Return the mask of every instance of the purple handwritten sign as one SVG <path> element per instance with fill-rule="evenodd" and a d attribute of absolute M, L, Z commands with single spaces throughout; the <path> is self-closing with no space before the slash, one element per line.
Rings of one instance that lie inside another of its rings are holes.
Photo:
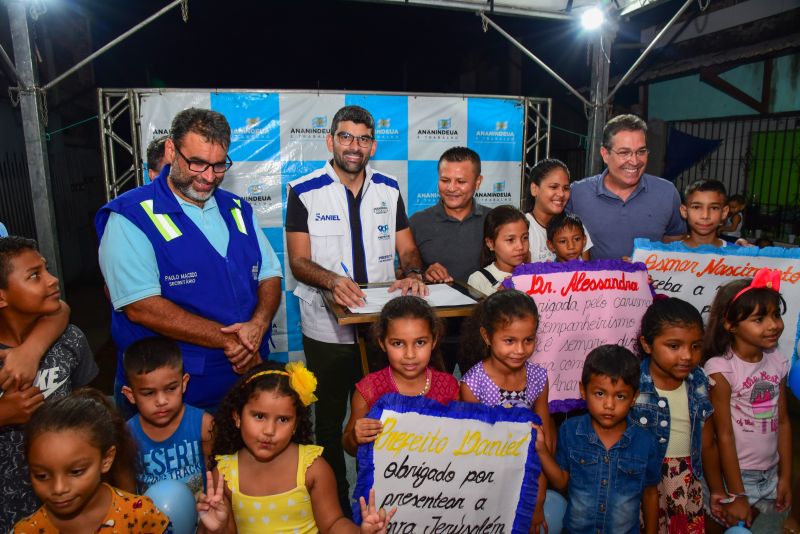
<path fill-rule="evenodd" d="M 643 314 L 654 299 L 648 284 L 648 275 L 644 264 L 624 262 L 620 260 L 601 260 L 586 262 L 576 260 L 563 263 L 542 263 L 524 264 L 515 269 L 511 280 L 505 282 L 506 287 L 518 289 L 530 295 L 537 305 L 540 317 L 533 361 L 547 369 L 549 382 L 549 407 L 551 412 L 561 412 L 583 407 L 580 397 L 579 386 L 585 357 L 592 349 L 604 344 L 618 344 L 634 350 Z"/>

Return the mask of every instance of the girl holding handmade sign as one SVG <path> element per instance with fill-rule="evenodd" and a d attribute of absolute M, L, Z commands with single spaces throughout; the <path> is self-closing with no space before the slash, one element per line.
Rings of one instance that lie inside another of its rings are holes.
<path fill-rule="evenodd" d="M 461 385 L 461 399 L 467 402 L 482 403 L 489 406 L 520 407 L 531 409 L 540 417 L 547 437 L 556 435 L 548 408 L 548 377 L 544 368 L 530 361 L 534 351 L 539 318 L 536 305 L 531 297 L 517 290 L 508 290 L 493 294 L 480 303 L 465 328 L 464 345 L 465 359 L 478 360 L 463 377 Z M 539 532 L 544 523 L 543 505 L 546 492 L 546 481 L 543 473 L 540 478 L 532 532 Z M 554 448 L 554 443 L 548 442 L 548 447 Z"/>
<path fill-rule="evenodd" d="M 773 509 L 779 512 L 786 510 L 791 502 L 791 431 L 786 398 L 786 379 L 789 367 L 787 358 L 776 349 L 784 327 L 782 316 L 787 306 L 779 292 L 781 271 L 763 268 L 751 279 L 733 280 L 719 289 L 712 305 L 703 350 L 704 368 L 711 384 L 711 400 L 714 407 L 714 420 L 725 486 L 729 495 L 725 515 L 729 524 L 743 520 L 749 525 L 758 513 Z"/>
<path fill-rule="evenodd" d="M 629 415 L 635 424 L 651 432 L 657 439 L 660 455 L 663 459 L 661 466 L 661 479 L 657 487 L 659 500 L 658 531 L 663 534 L 674 532 L 705 533 L 703 486 L 704 475 L 713 495 L 722 495 L 722 483 L 711 418 L 713 410 L 708 393 L 708 378 L 699 366 L 703 342 L 703 322 L 700 313 L 691 303 L 675 298 L 662 298 L 654 301 L 643 316 L 639 342 L 642 356 L 639 395 Z"/>
<path fill-rule="evenodd" d="M 484 244 L 481 256 L 481 264 L 486 266 L 471 274 L 468 280 L 468 285 L 487 295 L 494 293 L 506 278 L 511 277 L 513 269 L 529 259 L 528 240 L 528 222 L 522 212 L 510 205 L 501 205 L 491 210 L 486 216 L 484 223 Z"/>
<path fill-rule="evenodd" d="M 437 345 L 443 334 L 443 323 L 424 299 L 413 296 L 399 296 L 385 304 L 377 321 L 372 325 L 371 333 L 375 341 L 387 355 L 389 365 L 383 369 L 369 374 L 356 384 L 356 389 L 351 402 L 351 413 L 342 438 L 343 448 L 353 456 L 358 446 L 375 440 L 382 430 L 381 421 L 365 417 L 376 401 L 386 393 L 399 393 L 409 396 L 423 396 L 445 404 L 459 398 L 459 384 L 452 375 L 431 367 L 442 368 L 441 358 L 436 351 Z"/>
<path fill-rule="evenodd" d="M 529 236 L 530 262 L 546 262 L 555 260 L 555 254 L 547 247 L 547 234 L 546 229 L 552 218 L 564 212 L 570 197 L 570 177 L 568 167 L 558 159 L 546 159 L 537 163 L 530 172 L 527 193 L 525 201 L 526 217 L 530 224 Z M 582 259 L 589 260 L 589 251 L 593 244 L 585 228 L 583 229 L 586 239 Z"/>
<path fill-rule="evenodd" d="M 274 531 L 357 533 L 359 528 L 345 518 L 338 502 L 334 475 L 329 465 L 320 456 L 323 448 L 312 444 L 312 430 L 309 405 L 315 401 L 316 377 L 299 362 L 291 362 L 285 365 L 274 362 L 265 362 L 248 371 L 226 395 L 215 417 L 213 432 L 213 471 L 208 473 L 207 494 L 202 494 L 198 500 L 201 533 L 252 533 Z M 386 533 L 388 523 L 395 511 L 374 510 L 374 493 L 370 492 L 369 506 L 360 498 L 363 522 L 360 529 L 361 533 Z"/>

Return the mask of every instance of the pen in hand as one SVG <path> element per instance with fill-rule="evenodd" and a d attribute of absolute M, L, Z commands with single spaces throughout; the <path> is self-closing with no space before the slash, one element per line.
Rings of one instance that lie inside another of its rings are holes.
<path fill-rule="evenodd" d="M 341 261 L 340 264 L 347 278 L 356 283 L 345 264 Z M 366 295 L 360 298 L 364 299 L 363 300 L 366 305 L 367 302 Z"/>

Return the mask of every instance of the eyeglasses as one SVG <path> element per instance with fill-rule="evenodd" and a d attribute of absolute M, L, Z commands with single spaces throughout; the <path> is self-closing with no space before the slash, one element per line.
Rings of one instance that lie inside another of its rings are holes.
<path fill-rule="evenodd" d="M 370 147 L 374 140 L 371 136 L 355 136 L 347 132 L 339 132 L 335 134 L 339 142 L 343 146 L 350 146 L 354 140 L 357 142 L 358 146 L 362 148 L 366 148 Z"/>
<path fill-rule="evenodd" d="M 210 163 L 202 160 L 194 159 L 190 159 L 185 156 L 175 144 L 175 150 L 187 164 L 190 171 L 200 174 L 206 171 L 210 166 L 215 174 L 222 174 L 229 170 L 233 164 L 232 161 L 226 153 L 226 162 Z"/>
<path fill-rule="evenodd" d="M 608 150 L 613 153 L 618 157 L 626 161 L 631 159 L 635 155 L 639 159 L 643 159 L 647 157 L 649 153 L 649 148 L 643 148 L 633 151 L 628 149 L 624 149 L 617 151 L 609 148 Z"/>

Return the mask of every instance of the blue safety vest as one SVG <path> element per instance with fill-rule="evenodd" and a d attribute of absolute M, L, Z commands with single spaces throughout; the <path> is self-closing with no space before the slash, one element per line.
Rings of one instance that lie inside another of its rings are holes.
<path fill-rule="evenodd" d="M 111 201 L 100 209 L 95 220 L 97 235 L 101 239 L 111 211 L 124 216 L 144 232 L 154 249 L 158 267 L 161 296 L 189 312 L 226 325 L 250 320 L 257 303 L 258 276 L 262 260 L 253 221 L 251 205 L 231 193 L 218 188 L 213 195 L 229 232 L 227 255 L 223 257 L 214 248 L 199 229 L 184 212 L 167 183 L 168 165 L 159 177 L 150 184 L 132 190 Z M 114 310 L 112 317 L 112 336 L 118 349 L 117 377 L 121 383 L 126 383 L 122 363 L 122 353 L 133 341 L 158 334 L 129 320 L 124 312 Z M 207 364 L 214 368 L 227 361 L 223 351 L 180 342 L 185 371 L 192 375 L 203 375 Z M 269 331 L 262 341 L 260 353 L 264 360 L 269 353 Z"/>

